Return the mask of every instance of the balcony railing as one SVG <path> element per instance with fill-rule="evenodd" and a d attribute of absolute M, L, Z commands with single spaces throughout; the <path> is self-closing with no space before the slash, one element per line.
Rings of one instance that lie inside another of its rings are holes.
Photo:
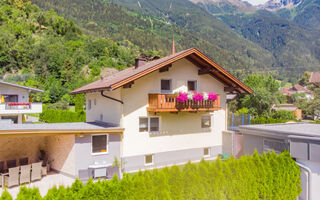
<path fill-rule="evenodd" d="M 197 102 L 192 100 L 189 100 L 183 103 L 177 102 L 176 100 L 176 96 L 172 94 L 149 94 L 149 106 L 146 110 L 153 112 L 169 112 L 190 111 L 212 111 L 219 110 L 221 109 L 220 104 L 220 95 L 217 95 L 217 100 L 213 101 L 205 100 Z"/>
<path fill-rule="evenodd" d="M 31 103 L 19 103 L 13 102 L 15 103 L 5 103 L 5 110 L 26 110 L 31 109 Z"/>
<path fill-rule="evenodd" d="M 41 113 L 42 111 L 42 103 L 26 103 L 8 102 L 6 103 L 0 103 L 0 114 L 10 114 L 27 113 Z"/>

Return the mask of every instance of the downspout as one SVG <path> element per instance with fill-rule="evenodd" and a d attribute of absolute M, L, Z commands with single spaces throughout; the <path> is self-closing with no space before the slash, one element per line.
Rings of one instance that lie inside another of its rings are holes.
<path fill-rule="evenodd" d="M 296 161 L 296 162 L 300 167 L 304 169 L 308 172 L 308 177 L 307 188 L 308 192 L 307 193 L 308 197 L 307 195 L 307 200 L 312 200 L 311 193 L 312 195 L 311 191 L 312 175 L 311 175 L 312 173 L 310 169 L 311 168 L 309 168 L 306 166 Z"/>
<path fill-rule="evenodd" d="M 123 144 L 123 132 L 120 137 L 121 137 L 120 152 L 120 159 L 119 157 L 120 166 L 117 167 L 119 167 L 118 172 L 119 170 L 119 177 L 121 180 L 123 176 L 122 169 L 123 165 L 122 167 L 123 162 L 122 160 Z M 123 106 L 124 102 L 121 100 L 108 96 L 104 94 L 103 93 L 103 89 L 101 92 L 101 96 L 102 96 L 111 100 L 118 102 L 122 104 L 121 109 L 121 115 L 123 115 Z M 121 123 L 121 120 L 120 118 L 120 122 Z M 120 126 L 122 125 L 120 124 Z"/>
<path fill-rule="evenodd" d="M 119 100 L 112 97 L 108 96 L 104 94 L 103 93 L 103 89 L 101 92 L 101 96 L 105 97 L 106 98 L 110 99 L 114 101 L 116 101 L 122 104 L 124 104 L 122 100 Z"/>

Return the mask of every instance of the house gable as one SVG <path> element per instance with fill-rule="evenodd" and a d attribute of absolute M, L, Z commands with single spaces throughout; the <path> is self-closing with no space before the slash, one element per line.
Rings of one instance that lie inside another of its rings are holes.
<path fill-rule="evenodd" d="M 152 72 L 159 70 L 163 68 L 167 68 L 175 62 L 184 58 L 188 59 L 191 62 L 199 68 L 198 74 L 208 74 L 218 79 L 229 87 L 226 89 L 229 91 L 235 91 L 241 93 L 246 93 L 251 94 L 252 90 L 212 60 L 197 49 L 193 48 L 153 61 L 149 62 L 142 66 L 136 68 L 132 67 L 117 73 L 104 79 L 102 79 L 73 91 L 70 94 L 84 93 L 89 92 L 103 90 L 113 90 L 131 83 L 136 80 Z"/>

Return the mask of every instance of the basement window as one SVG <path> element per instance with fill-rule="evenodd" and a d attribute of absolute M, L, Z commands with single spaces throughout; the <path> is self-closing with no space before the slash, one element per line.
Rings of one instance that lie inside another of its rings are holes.
<path fill-rule="evenodd" d="M 154 156 L 151 154 L 150 155 L 146 155 L 145 158 L 145 165 L 153 165 L 154 164 L 153 159 Z"/>
<path fill-rule="evenodd" d="M 204 148 L 204 157 L 210 157 L 211 153 L 211 149 L 209 148 Z"/>

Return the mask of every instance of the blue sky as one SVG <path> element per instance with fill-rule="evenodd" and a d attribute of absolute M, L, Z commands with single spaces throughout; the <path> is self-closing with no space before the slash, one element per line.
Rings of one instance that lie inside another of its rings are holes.
<path fill-rule="evenodd" d="M 247 1 L 251 4 L 253 5 L 257 5 L 266 3 L 268 0 L 245 0 Z"/>

